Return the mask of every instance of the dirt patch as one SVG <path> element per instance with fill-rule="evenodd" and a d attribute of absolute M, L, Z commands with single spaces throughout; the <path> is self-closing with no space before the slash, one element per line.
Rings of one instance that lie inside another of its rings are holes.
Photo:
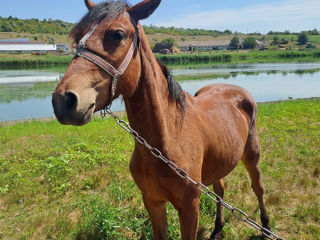
<path fill-rule="evenodd" d="M 82 214 L 80 210 L 76 210 L 72 211 L 72 212 L 68 214 L 68 218 L 74 223 L 78 222 L 79 217 L 80 219 L 81 214 Z"/>

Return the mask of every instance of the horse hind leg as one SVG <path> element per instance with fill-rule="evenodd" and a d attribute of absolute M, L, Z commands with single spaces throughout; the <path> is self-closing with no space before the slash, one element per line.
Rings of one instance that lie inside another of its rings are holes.
<path fill-rule="evenodd" d="M 223 209 L 221 203 L 217 203 L 217 210 L 215 223 L 215 227 L 214 231 L 211 236 L 210 239 L 211 240 L 221 239 L 222 237 L 222 231 L 224 224 L 224 216 Z M 224 183 L 223 179 L 220 179 L 220 180 L 213 183 L 214 192 L 220 197 L 223 199 L 224 193 Z"/>
<path fill-rule="evenodd" d="M 254 124 L 251 129 L 248 138 L 245 148 L 244 155 L 242 160 L 248 172 L 251 179 L 251 186 L 254 192 L 258 199 L 259 203 L 260 213 L 260 217 L 263 227 L 270 230 L 269 221 L 269 217 L 266 210 L 263 199 L 264 191 L 260 170 L 258 163 L 260 155 L 260 146 L 258 134 L 256 124 Z"/>

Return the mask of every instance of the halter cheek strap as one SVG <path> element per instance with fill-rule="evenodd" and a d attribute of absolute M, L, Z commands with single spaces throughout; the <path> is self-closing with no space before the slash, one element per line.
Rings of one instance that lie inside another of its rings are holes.
<path fill-rule="evenodd" d="M 91 36 L 94 32 L 98 25 L 97 23 L 96 25 L 92 27 L 90 31 L 80 40 L 77 50 L 75 54 L 75 57 L 82 57 L 98 66 L 106 72 L 112 77 L 111 90 L 111 96 L 109 101 L 107 105 L 109 105 L 112 101 L 115 96 L 115 93 L 117 85 L 119 78 L 123 75 L 127 68 L 133 56 L 135 49 L 136 49 L 138 40 L 137 33 L 135 33 L 133 41 L 123 61 L 119 67 L 118 69 L 117 69 L 109 63 L 103 59 L 93 52 L 86 48 L 86 42 Z"/>

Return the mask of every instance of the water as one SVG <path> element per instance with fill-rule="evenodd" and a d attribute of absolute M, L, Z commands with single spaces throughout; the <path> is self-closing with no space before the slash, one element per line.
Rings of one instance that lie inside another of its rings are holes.
<path fill-rule="evenodd" d="M 199 76 L 205 74 L 207 77 L 203 80 L 189 80 L 180 82 L 183 89 L 193 95 L 197 90 L 206 85 L 214 83 L 226 83 L 240 86 L 248 90 L 253 96 L 257 102 L 263 102 L 288 99 L 316 97 L 320 97 L 320 63 L 310 63 L 308 64 L 248 64 L 230 65 L 208 66 L 184 69 L 174 69 L 173 74 L 178 77 L 182 76 L 186 79 L 190 78 L 195 79 Z M 22 70 L 20 71 L 0 71 L 0 121 L 6 121 L 35 118 L 53 117 L 53 110 L 51 104 L 51 94 L 62 77 L 64 73 L 45 71 L 30 71 Z M 113 104 L 112 108 L 115 112 L 124 110 L 124 105 L 119 98 Z"/>

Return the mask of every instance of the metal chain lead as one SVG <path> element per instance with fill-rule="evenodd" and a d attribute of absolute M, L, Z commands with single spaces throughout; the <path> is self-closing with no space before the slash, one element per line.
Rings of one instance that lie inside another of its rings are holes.
<path fill-rule="evenodd" d="M 166 158 L 158 149 L 151 146 L 147 143 L 145 139 L 138 134 L 135 130 L 131 128 L 129 124 L 121 119 L 113 113 L 109 107 L 107 107 L 102 111 L 101 116 L 104 117 L 108 114 L 115 119 L 118 125 L 131 135 L 137 143 L 145 146 L 150 152 L 153 156 L 161 160 L 165 163 L 180 177 L 185 180 L 187 180 L 196 186 L 198 190 L 208 197 L 216 203 L 219 203 L 229 210 L 232 214 L 235 217 L 239 220 L 248 224 L 252 227 L 261 232 L 263 236 L 273 240 L 284 240 L 271 231 L 263 227 L 251 219 L 249 218 L 248 214 L 237 208 L 230 205 L 224 201 L 223 201 L 221 197 L 212 191 L 205 185 L 192 179 L 186 171 L 180 168 L 173 162 Z"/>

